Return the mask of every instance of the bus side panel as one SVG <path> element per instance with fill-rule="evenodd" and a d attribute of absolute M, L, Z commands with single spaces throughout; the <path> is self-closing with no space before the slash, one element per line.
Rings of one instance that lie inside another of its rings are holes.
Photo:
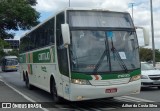
<path fill-rule="evenodd" d="M 52 74 L 54 78 L 57 85 L 58 94 L 63 97 L 62 84 L 61 74 L 58 72 L 57 67 L 55 56 L 55 51 L 54 46 L 50 46 L 52 47 L 47 47 L 42 49 L 34 50 L 36 51 L 29 52 L 26 54 L 20 55 L 21 62 L 22 64 L 20 66 L 21 79 L 23 79 L 23 72 L 27 72 L 28 73 L 29 79 L 30 84 L 31 84 L 44 90 L 48 92 L 50 92 L 50 79 Z"/>

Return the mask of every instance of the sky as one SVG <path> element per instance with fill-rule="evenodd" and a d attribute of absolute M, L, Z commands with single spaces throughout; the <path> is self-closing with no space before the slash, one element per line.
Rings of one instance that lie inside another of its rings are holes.
<path fill-rule="evenodd" d="M 35 6 L 34 7 L 41 15 L 40 19 L 39 17 L 40 22 L 42 22 L 51 16 L 52 16 L 57 12 L 67 7 L 69 7 L 69 1 L 70 1 L 70 7 L 78 7 L 97 8 L 102 8 L 113 11 L 122 11 L 129 12 L 131 15 L 132 17 L 132 7 L 131 3 L 135 3 L 133 5 L 133 19 L 135 26 L 146 27 L 148 30 L 150 37 L 150 45 L 146 48 L 150 48 L 152 47 L 151 28 L 151 19 L 150 4 L 150 0 L 36 0 L 38 4 Z M 153 11 L 153 15 L 154 35 L 155 48 L 158 49 L 160 49 L 160 0 L 152 0 Z M 18 39 L 28 31 L 17 31 L 16 34 L 15 39 Z M 139 36 L 138 37 L 138 38 L 140 46 L 144 44 L 143 38 Z M 142 35 L 140 34 L 137 32 L 138 35 Z"/>

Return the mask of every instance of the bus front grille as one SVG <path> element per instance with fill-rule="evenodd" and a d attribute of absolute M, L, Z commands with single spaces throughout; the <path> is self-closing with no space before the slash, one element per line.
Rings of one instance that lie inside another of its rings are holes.
<path fill-rule="evenodd" d="M 123 79 L 119 79 L 105 80 L 90 80 L 91 85 L 100 86 L 105 86 L 116 85 L 125 84 L 129 82 L 130 78 L 121 78 Z"/>

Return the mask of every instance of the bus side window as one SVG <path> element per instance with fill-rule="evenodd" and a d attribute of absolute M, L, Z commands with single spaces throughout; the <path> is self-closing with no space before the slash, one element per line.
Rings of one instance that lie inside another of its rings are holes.
<path fill-rule="evenodd" d="M 51 19 L 51 20 L 47 22 L 46 27 L 46 34 L 45 41 L 46 45 L 53 44 L 54 42 L 54 18 Z"/>

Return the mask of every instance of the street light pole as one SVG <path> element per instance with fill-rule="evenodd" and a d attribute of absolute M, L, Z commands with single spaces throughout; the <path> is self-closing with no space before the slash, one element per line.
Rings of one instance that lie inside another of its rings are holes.
<path fill-rule="evenodd" d="M 150 4 L 151 18 L 151 26 L 152 40 L 152 49 L 153 53 L 152 51 L 153 55 L 153 65 L 155 68 L 155 49 L 154 36 L 154 32 L 153 19 L 153 13 L 152 4 L 152 0 L 150 0 Z"/>

